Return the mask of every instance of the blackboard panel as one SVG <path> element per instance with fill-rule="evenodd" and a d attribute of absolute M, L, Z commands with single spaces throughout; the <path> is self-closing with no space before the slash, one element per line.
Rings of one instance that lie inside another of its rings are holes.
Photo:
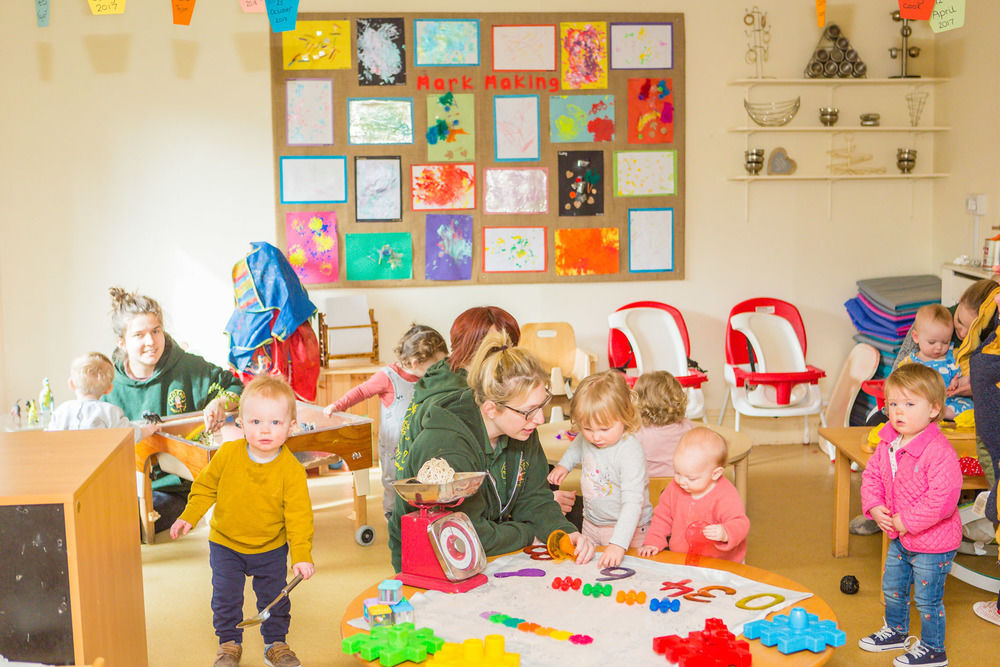
<path fill-rule="evenodd" d="M 12 661 L 27 661 L 58 665 L 75 664 L 74 656 L 64 510 L 61 504 L 0 506 L 0 590 L 0 654 Z"/>

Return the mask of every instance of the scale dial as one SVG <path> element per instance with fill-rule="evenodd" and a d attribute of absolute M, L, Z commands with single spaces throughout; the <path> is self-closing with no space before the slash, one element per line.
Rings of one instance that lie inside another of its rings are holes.
<path fill-rule="evenodd" d="M 486 564 L 485 554 L 477 534 L 468 516 L 461 512 L 452 512 L 429 524 L 427 530 L 429 540 L 441 567 L 450 581 L 462 581 L 483 571 Z"/>

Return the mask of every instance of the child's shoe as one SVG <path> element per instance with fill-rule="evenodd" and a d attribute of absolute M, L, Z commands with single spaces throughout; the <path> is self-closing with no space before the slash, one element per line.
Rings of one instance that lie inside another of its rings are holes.
<path fill-rule="evenodd" d="M 906 648 L 907 635 L 887 626 L 883 626 L 881 630 L 860 639 L 857 643 L 861 649 L 871 652 L 879 652 Z"/>
<path fill-rule="evenodd" d="M 234 641 L 230 641 L 220 644 L 213 667 L 237 667 L 240 661 L 242 650 L 242 646 Z"/>
<path fill-rule="evenodd" d="M 265 652 L 265 664 L 269 667 L 301 667 L 301 663 L 297 658 L 295 654 L 285 642 L 274 642 Z"/>
<path fill-rule="evenodd" d="M 973 606 L 974 613 L 981 618 L 999 626 L 1000 624 L 1000 611 L 998 611 L 996 602 L 992 600 L 988 600 L 975 603 Z"/>
<path fill-rule="evenodd" d="M 938 651 L 933 651 L 916 638 L 905 653 L 895 658 L 893 664 L 894 667 L 909 667 L 913 666 L 928 667 L 944 667 L 948 665 L 948 661 L 944 650 Z"/>

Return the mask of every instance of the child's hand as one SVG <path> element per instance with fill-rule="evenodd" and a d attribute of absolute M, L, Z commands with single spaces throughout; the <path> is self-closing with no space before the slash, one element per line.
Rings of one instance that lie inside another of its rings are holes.
<path fill-rule="evenodd" d="M 892 516 L 891 520 L 893 528 L 900 536 L 904 535 L 908 532 L 905 526 L 901 520 L 901 517 L 899 513 Z"/>
<path fill-rule="evenodd" d="M 576 495 L 574 491 L 560 490 L 553 491 L 554 500 L 558 503 L 563 514 L 566 514 L 571 511 L 575 502 Z"/>
<path fill-rule="evenodd" d="M 139 440 L 143 440 L 149 437 L 154 433 L 156 433 L 162 430 L 163 424 L 161 423 L 155 423 L 149 424 L 142 425 L 139 429 Z"/>
<path fill-rule="evenodd" d="M 550 484 L 558 485 L 562 483 L 569 471 L 568 469 L 557 464 L 548 475 L 547 479 Z"/>
<path fill-rule="evenodd" d="M 719 542 L 728 542 L 728 535 L 724 527 L 720 524 L 714 524 L 706 526 L 701 533 L 708 539 Z"/>
<path fill-rule="evenodd" d="M 889 532 L 893 530 L 892 520 L 889 514 L 888 509 L 884 506 L 876 506 L 870 510 L 871 519 L 875 520 L 881 530 L 885 532 Z"/>
<path fill-rule="evenodd" d="M 586 564 L 593 558 L 595 551 L 595 546 L 593 542 L 581 533 L 577 531 L 569 534 L 570 539 L 574 546 L 576 556 L 574 561 L 578 564 Z"/>
<path fill-rule="evenodd" d="M 326 406 L 323 410 L 323 414 L 328 417 L 331 417 L 334 413 L 335 412 L 334 407 L 335 404 L 331 404 Z"/>
<path fill-rule="evenodd" d="M 178 518 L 172 525 L 170 529 L 170 535 L 172 539 L 176 539 L 181 535 L 187 535 L 192 528 L 192 525 L 188 522 Z"/>
<path fill-rule="evenodd" d="M 955 376 L 952 380 L 946 390 L 946 396 L 972 396 L 971 385 L 971 381 L 969 376 Z"/>
<path fill-rule="evenodd" d="M 300 576 L 305 580 L 309 579 L 315 572 L 315 567 L 313 563 L 307 562 L 300 562 L 292 565 L 292 570 L 295 574 Z"/>
<path fill-rule="evenodd" d="M 598 564 L 598 568 L 616 567 L 620 565 L 625 554 L 625 549 L 617 545 L 609 544 L 601 555 Z"/>
<path fill-rule="evenodd" d="M 226 399 L 222 398 L 215 398 L 206 405 L 203 414 L 206 432 L 211 433 L 216 431 L 224 425 L 226 418 Z"/>
<path fill-rule="evenodd" d="M 661 551 L 661 549 L 655 545 L 643 544 L 638 550 L 638 554 L 640 557 L 647 558 L 655 555 Z"/>

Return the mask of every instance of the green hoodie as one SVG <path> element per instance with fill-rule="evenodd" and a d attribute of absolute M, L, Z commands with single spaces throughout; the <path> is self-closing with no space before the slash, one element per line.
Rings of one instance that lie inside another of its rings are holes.
<path fill-rule="evenodd" d="M 425 374 L 416 384 L 413 397 L 403 417 L 400 438 L 395 457 L 395 477 L 400 478 L 403 464 L 414 441 L 420 432 L 422 421 L 430 406 L 439 403 L 442 399 L 468 389 L 466 369 L 452 371 L 448 363 L 448 357 L 429 367 Z"/>
<path fill-rule="evenodd" d="M 201 357 L 187 353 L 167 335 L 163 353 L 151 377 L 140 380 L 130 378 L 124 368 L 124 361 L 119 359 L 114 361 L 115 373 L 113 390 L 101 400 L 120 406 L 127 418 L 134 421 L 139 420 L 146 411 L 162 416 L 202 410 L 222 390 L 238 396 L 242 390 L 242 382 L 231 373 L 210 363 Z"/>
<path fill-rule="evenodd" d="M 571 533 L 577 530 L 563 515 L 547 482 L 548 465 L 536 432 L 523 442 L 503 436 L 491 447 L 482 415 L 471 390 L 457 394 L 453 393 L 428 406 L 421 420 L 421 430 L 409 450 L 397 452 L 397 462 L 402 463 L 398 479 L 415 476 L 424 462 L 433 457 L 444 458 L 456 472 L 487 471 L 488 475 L 477 493 L 467 499 L 456 509 L 469 515 L 488 557 L 508 553 L 529 546 L 535 537 L 543 541 L 557 528 Z M 394 511 L 389 521 L 389 541 L 393 566 L 398 573 L 401 567 L 400 517 L 414 509 L 397 497 Z"/>

